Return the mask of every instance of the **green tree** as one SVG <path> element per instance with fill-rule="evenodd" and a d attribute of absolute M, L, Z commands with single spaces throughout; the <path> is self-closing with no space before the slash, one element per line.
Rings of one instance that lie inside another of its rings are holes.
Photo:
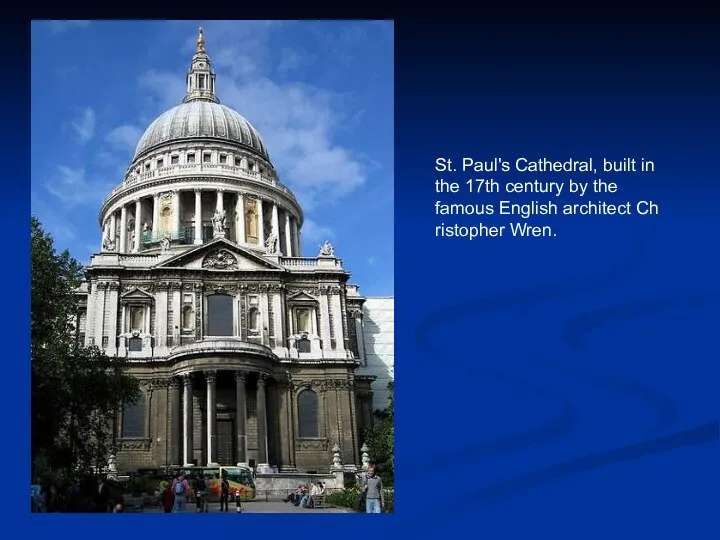
<path fill-rule="evenodd" d="M 125 360 L 107 357 L 98 347 L 84 347 L 78 340 L 77 317 L 78 313 L 77 290 L 83 280 L 83 268 L 67 251 L 57 254 L 51 236 L 44 231 L 39 221 L 34 216 L 31 220 L 31 388 L 31 450 L 35 477 L 61 471 L 67 473 L 88 471 L 92 466 L 103 465 L 112 440 L 112 420 L 121 404 L 136 401 L 139 395 L 139 386 L 136 379 L 125 374 Z"/>
<path fill-rule="evenodd" d="M 369 449 L 369 454 L 371 461 L 375 463 L 378 471 L 386 485 L 392 485 L 394 478 L 394 381 L 388 382 L 389 398 L 389 402 L 386 408 L 375 412 L 376 420 L 375 424 L 366 430 L 366 443 Z"/>

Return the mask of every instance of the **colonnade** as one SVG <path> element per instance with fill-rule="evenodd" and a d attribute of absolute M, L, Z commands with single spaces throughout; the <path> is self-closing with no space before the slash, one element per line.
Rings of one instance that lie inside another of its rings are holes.
<path fill-rule="evenodd" d="M 184 466 L 192 465 L 194 460 L 194 432 L 193 405 L 194 385 L 197 381 L 193 373 L 189 372 L 171 380 L 171 388 L 174 392 L 171 405 L 173 430 L 178 432 L 171 437 L 177 446 L 173 450 L 172 460 L 179 458 Z M 217 410 L 217 371 L 203 371 L 206 388 L 206 404 L 205 409 L 206 419 L 204 423 L 205 453 L 207 465 L 218 465 Z M 246 384 L 249 373 L 238 369 L 235 373 L 236 388 L 235 455 L 237 463 L 248 464 L 247 448 L 247 431 Z M 267 406 L 266 387 L 269 376 L 260 372 L 257 378 L 257 454 L 258 464 L 265 464 L 269 462 L 268 449 Z"/>
<path fill-rule="evenodd" d="M 211 238 L 203 238 L 203 192 L 214 192 L 214 207 L 205 209 L 205 223 L 213 223 L 213 237 L 227 236 L 239 244 L 249 244 L 264 247 L 267 239 L 274 233 L 277 252 L 285 256 L 300 257 L 300 233 L 296 217 L 273 201 L 240 192 L 220 189 L 207 190 L 196 188 L 192 190 L 173 190 L 135 199 L 123 205 L 108 216 L 103 225 L 103 251 L 116 251 L 120 253 L 136 253 L 143 250 L 143 238 L 157 244 L 166 236 L 171 243 L 186 243 L 191 240 L 185 236 L 185 230 L 192 224 L 192 243 L 200 245 Z M 194 215 L 188 223 L 182 223 L 183 207 L 183 193 L 194 192 Z M 227 194 L 233 199 L 232 219 L 228 219 Z M 151 214 L 146 217 L 145 212 L 151 199 L 153 204 Z M 270 230 L 266 231 L 266 212 L 270 212 Z M 214 216 L 220 216 L 219 225 L 215 227 Z"/>

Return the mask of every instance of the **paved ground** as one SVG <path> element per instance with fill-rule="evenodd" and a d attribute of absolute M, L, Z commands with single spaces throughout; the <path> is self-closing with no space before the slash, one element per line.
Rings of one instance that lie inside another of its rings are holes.
<path fill-rule="evenodd" d="M 303 513 L 307 514 L 320 513 L 354 513 L 350 510 L 341 508 L 333 508 L 329 507 L 320 509 L 311 509 L 296 507 L 291 504 L 278 501 L 252 501 L 242 503 L 242 513 Z M 220 513 L 220 503 L 210 503 L 209 508 L 209 513 Z M 147 508 L 142 511 L 145 513 L 162 513 L 161 508 Z M 186 513 L 196 513 L 197 510 L 194 504 L 189 504 L 186 509 Z M 231 503 L 229 513 L 235 513 L 237 508 Z"/>

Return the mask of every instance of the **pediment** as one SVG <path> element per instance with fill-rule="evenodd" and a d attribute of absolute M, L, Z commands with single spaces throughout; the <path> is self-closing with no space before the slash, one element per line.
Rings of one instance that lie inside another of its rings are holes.
<path fill-rule="evenodd" d="M 284 268 L 266 259 L 261 256 L 224 239 L 217 239 L 208 243 L 186 251 L 158 264 L 155 268 L 181 268 L 224 272 L 241 271 L 285 271 Z"/>
<path fill-rule="evenodd" d="M 295 302 L 318 302 L 318 299 L 304 292 L 299 292 L 294 295 L 288 296 L 288 301 Z"/>
<path fill-rule="evenodd" d="M 139 288 L 134 288 L 121 295 L 121 299 L 126 300 L 152 300 L 154 299 L 153 295 Z"/>

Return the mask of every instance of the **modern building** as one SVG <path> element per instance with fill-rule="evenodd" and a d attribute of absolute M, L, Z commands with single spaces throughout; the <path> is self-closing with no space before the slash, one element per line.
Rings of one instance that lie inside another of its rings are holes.
<path fill-rule="evenodd" d="M 363 342 L 363 298 L 328 241 L 311 257 L 300 253 L 303 212 L 294 194 L 281 182 L 260 134 L 244 117 L 220 103 L 215 90 L 216 79 L 201 30 L 186 78 L 188 91 L 181 103 L 159 116 L 144 132 L 123 181 L 108 195 L 101 209 L 102 249 L 92 257 L 80 295 L 79 333 L 82 341 L 129 361 L 129 371 L 141 381 L 142 397 L 119 412 L 114 432 L 118 470 L 199 464 L 250 464 L 261 472 L 326 470 L 332 460 L 332 447 L 339 445 L 342 464 L 360 465 L 363 428 L 372 422 L 373 402 L 372 382 L 376 379 L 362 353 L 379 344 Z"/>
<path fill-rule="evenodd" d="M 394 297 L 367 297 L 363 305 L 363 310 L 359 358 L 361 364 L 355 375 L 372 377 L 371 390 L 373 410 L 383 410 L 388 406 L 389 402 L 388 384 L 394 379 Z"/>

